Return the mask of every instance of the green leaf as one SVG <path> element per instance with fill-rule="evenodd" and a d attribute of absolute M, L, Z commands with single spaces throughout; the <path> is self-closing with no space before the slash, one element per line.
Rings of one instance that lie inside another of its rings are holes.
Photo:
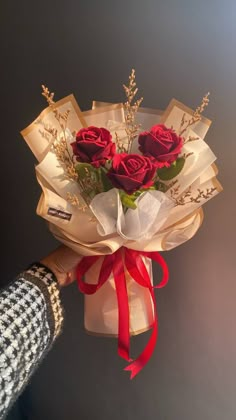
<path fill-rule="evenodd" d="M 172 163 L 170 167 L 165 167 L 158 169 L 157 173 L 159 178 L 164 181 L 170 180 L 178 175 L 184 167 L 185 159 L 184 157 L 180 157 L 173 163 Z"/>
<path fill-rule="evenodd" d="M 103 186 L 105 192 L 110 190 L 110 189 L 114 188 L 110 180 L 107 176 L 107 171 L 104 167 L 100 167 L 99 170 L 99 171 L 101 182 Z"/>
<path fill-rule="evenodd" d="M 158 181 L 156 181 L 154 185 L 155 185 L 155 190 L 157 190 L 165 193 L 168 189 L 168 185 L 165 184 L 165 183 Z"/>
<path fill-rule="evenodd" d="M 124 207 L 134 209 L 138 208 L 134 201 L 136 200 L 136 197 L 133 195 L 129 195 L 125 193 L 120 191 L 120 195 L 121 201 Z"/>
<path fill-rule="evenodd" d="M 87 178 L 90 177 L 94 178 L 95 176 L 97 179 L 96 169 L 91 165 L 87 163 L 78 163 L 75 168 L 75 169 L 77 173 L 79 178 L 82 179 L 82 180 Z"/>

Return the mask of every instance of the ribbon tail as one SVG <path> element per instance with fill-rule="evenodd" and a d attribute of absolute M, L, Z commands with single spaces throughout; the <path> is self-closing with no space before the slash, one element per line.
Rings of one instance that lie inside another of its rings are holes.
<path fill-rule="evenodd" d="M 117 251 L 114 255 L 114 261 L 113 272 L 116 289 L 117 298 L 118 306 L 118 317 L 119 315 L 118 324 L 118 355 L 127 361 L 131 361 L 129 354 L 130 352 L 130 346 L 129 323 L 129 307 L 124 268 L 124 266 L 121 252 Z"/>
<path fill-rule="evenodd" d="M 143 352 L 136 360 L 126 367 L 124 369 L 125 371 L 129 371 L 131 372 L 130 377 L 131 380 L 141 371 L 148 362 L 152 355 L 155 348 L 156 343 L 157 339 L 157 329 L 156 327 L 153 331 L 152 336 L 148 344 Z"/>
<path fill-rule="evenodd" d="M 147 364 L 151 357 L 154 351 L 156 344 L 158 336 L 158 324 L 157 311 L 155 297 L 153 291 L 154 290 L 150 290 L 154 306 L 154 312 L 155 310 L 154 319 L 153 330 L 150 338 L 145 348 L 138 358 L 124 369 L 125 371 L 129 371 L 131 372 L 130 379 L 133 379 L 144 367 Z"/>
<path fill-rule="evenodd" d="M 154 311 L 154 315 L 153 330 L 150 338 L 145 348 L 138 358 L 123 370 L 131 372 L 130 379 L 133 379 L 143 368 L 147 364 L 151 357 L 154 351 L 156 344 L 158 336 L 158 325 L 157 308 L 155 296 L 154 292 L 154 288 L 151 283 L 150 278 L 145 265 L 141 259 L 141 255 L 145 256 L 154 260 L 160 264 L 162 268 L 163 272 L 163 277 L 160 284 L 156 287 L 163 287 L 167 283 L 168 279 L 168 267 L 165 261 L 159 253 L 155 252 L 151 253 L 147 252 L 138 252 L 131 250 L 126 250 L 125 257 L 126 266 L 134 280 L 142 286 L 148 288 L 152 299 Z"/>
<path fill-rule="evenodd" d="M 162 268 L 163 276 L 160 283 L 157 285 L 153 287 L 155 288 L 163 288 L 168 283 L 169 275 L 169 271 L 168 266 L 166 262 L 162 256 L 157 252 L 141 252 L 142 255 L 146 256 L 151 259 L 158 263 L 161 267 Z"/>

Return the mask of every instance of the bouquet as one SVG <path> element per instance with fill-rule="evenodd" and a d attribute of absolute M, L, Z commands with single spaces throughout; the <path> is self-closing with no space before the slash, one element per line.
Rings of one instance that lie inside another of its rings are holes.
<path fill-rule="evenodd" d="M 154 351 L 158 333 L 157 314 L 154 287 L 161 288 L 168 282 L 168 268 L 160 252 L 172 249 L 192 238 L 199 228 L 203 219 L 202 205 L 222 190 L 216 178 L 217 169 L 214 163 L 216 157 L 204 140 L 211 123 L 202 114 L 209 102 L 209 94 L 204 96 L 200 105 L 194 112 L 176 100 L 172 100 L 164 112 L 141 107 L 142 98 L 138 98 L 134 70 L 132 70 L 128 84 L 123 86 L 127 98 L 124 104 L 113 104 L 94 101 L 91 110 L 82 113 L 73 95 L 54 103 L 54 96 L 45 85 L 42 92 L 49 106 L 21 133 L 38 161 L 35 172 L 42 191 L 36 212 L 47 221 L 51 232 L 57 239 L 83 256 L 77 268 L 78 286 L 85 295 L 85 329 L 92 334 L 118 337 L 118 354 L 130 363 L 125 369 L 131 371 L 131 379 L 145 366 Z M 129 346 L 130 336 L 152 329 L 152 333 L 146 347 L 136 360 L 131 360 Z M 152 261 L 156 261 L 162 267 L 163 276 L 158 285 L 153 285 Z"/>

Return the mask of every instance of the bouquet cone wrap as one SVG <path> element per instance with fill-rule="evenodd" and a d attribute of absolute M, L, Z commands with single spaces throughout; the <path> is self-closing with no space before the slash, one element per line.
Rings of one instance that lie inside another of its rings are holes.
<path fill-rule="evenodd" d="M 91 125 L 108 129 L 114 139 L 117 134 L 125 145 L 127 136 L 123 104 L 113 104 L 94 102 L 91 110 L 82 113 L 74 97 L 70 95 L 44 110 L 31 125 L 22 131 L 22 135 L 38 161 L 36 168 L 37 179 L 43 190 L 37 208 L 37 214 L 46 220 L 53 235 L 60 241 L 84 257 L 91 258 L 99 257 L 91 267 L 86 270 L 84 278 L 86 283 L 95 287 L 101 275 L 103 261 L 120 250 L 130 250 L 139 253 L 151 284 L 146 287 L 134 279 L 125 265 L 123 269 L 126 285 L 129 310 L 129 335 L 138 334 L 154 326 L 155 321 L 154 297 L 151 288 L 153 283 L 152 264 L 148 254 L 172 249 L 191 239 L 196 233 L 201 225 L 203 218 L 202 205 L 221 191 L 221 186 L 217 180 L 216 157 L 204 139 L 211 123 L 207 118 L 202 118 L 186 130 L 185 136 L 198 139 L 184 143 L 182 153 L 188 156 L 183 168 L 176 178 L 177 186 L 175 190 L 169 189 L 164 193 L 160 191 L 146 191 L 136 201 L 137 207 L 124 212 L 117 188 L 96 195 L 86 209 L 73 205 L 68 198 L 68 194 L 75 196 L 83 203 L 83 197 L 77 182 L 65 176 L 65 168 L 52 149 L 52 138 L 44 132 L 45 127 L 56 126 L 58 136 L 63 135 L 69 147 L 73 140 L 75 131 Z M 85 328 L 89 333 L 110 336 L 118 336 L 119 311 L 113 273 L 112 270 L 106 282 L 93 293 L 85 296 Z M 141 130 L 148 130 L 151 125 L 160 123 L 177 131 L 183 116 L 190 119 L 194 112 L 176 100 L 172 100 L 164 112 L 140 107 L 136 115 L 137 122 L 141 124 Z M 68 108 L 70 112 L 64 134 L 54 117 L 55 110 L 65 112 Z M 181 197 L 187 196 L 190 187 L 192 199 L 181 205 Z M 138 143 L 134 141 L 131 153 L 139 153 Z M 200 191 L 210 191 L 210 194 L 203 194 L 204 200 L 198 197 Z M 154 278 L 154 285 L 159 281 Z"/>

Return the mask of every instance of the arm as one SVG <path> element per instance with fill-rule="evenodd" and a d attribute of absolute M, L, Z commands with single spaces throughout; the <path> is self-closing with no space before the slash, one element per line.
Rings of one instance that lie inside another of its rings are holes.
<path fill-rule="evenodd" d="M 14 282 L 0 292 L 0 418 L 3 418 L 7 411 L 28 382 L 31 376 L 44 356 L 45 356 L 62 329 L 63 321 L 63 312 L 58 289 L 75 279 L 73 269 L 77 264 L 79 259 L 77 254 L 63 246 L 59 248 L 40 262 L 34 264 L 27 270 L 20 274 Z"/>

